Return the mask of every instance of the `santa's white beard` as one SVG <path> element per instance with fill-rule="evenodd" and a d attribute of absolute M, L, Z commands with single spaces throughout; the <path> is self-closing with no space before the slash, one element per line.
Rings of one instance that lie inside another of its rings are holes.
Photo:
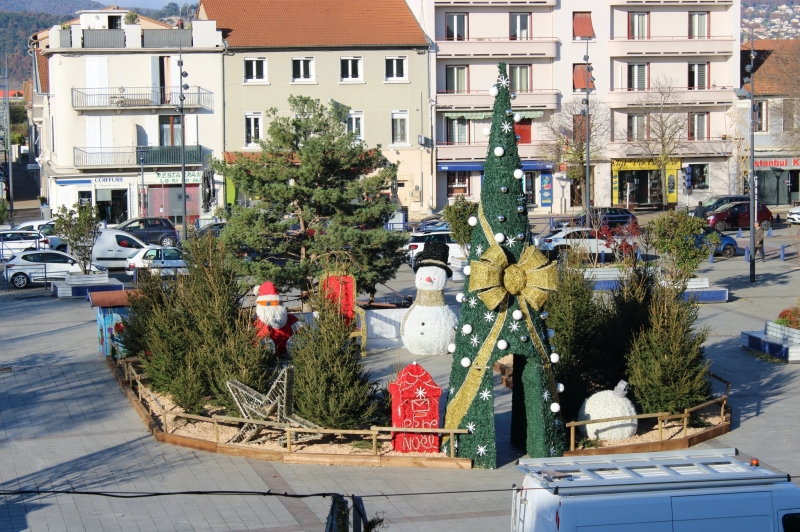
<path fill-rule="evenodd" d="M 282 305 L 274 306 L 256 305 L 256 315 L 262 322 L 275 329 L 279 329 L 285 325 L 287 321 L 288 315 L 286 308 Z"/>

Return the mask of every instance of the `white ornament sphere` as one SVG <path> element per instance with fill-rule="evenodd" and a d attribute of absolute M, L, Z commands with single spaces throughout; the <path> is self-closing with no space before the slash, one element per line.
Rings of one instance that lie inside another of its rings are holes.
<path fill-rule="evenodd" d="M 457 303 L 458 302 L 462 304 L 465 298 L 465 297 L 463 293 L 458 293 L 456 296 Z"/>
<path fill-rule="evenodd" d="M 513 121 L 516 123 L 520 122 L 522 118 L 520 114 L 521 113 L 514 113 L 513 117 Z"/>
<path fill-rule="evenodd" d="M 513 319 L 518 321 L 522 319 L 523 318 L 523 314 L 521 310 L 517 309 L 512 312 L 512 315 Z"/>
<path fill-rule="evenodd" d="M 522 169 L 518 169 L 514 170 L 513 174 L 516 179 L 521 179 L 524 177 L 524 173 Z"/>
<path fill-rule="evenodd" d="M 555 364 L 559 362 L 560 358 L 560 356 L 556 353 L 552 353 L 550 356 L 551 363 Z"/>
<path fill-rule="evenodd" d="M 558 393 L 563 393 L 565 390 L 565 388 L 564 384 L 561 383 L 557 383 L 556 388 Z"/>
<path fill-rule="evenodd" d="M 450 343 L 449 345 L 448 343 L 447 349 L 449 353 L 454 353 L 456 349 L 456 345 L 454 343 Z"/>
<path fill-rule="evenodd" d="M 489 136 L 491 131 L 490 127 L 484 127 L 482 130 L 483 135 L 487 137 Z"/>
<path fill-rule="evenodd" d="M 494 238 L 497 243 L 501 243 L 505 240 L 505 236 L 501 233 L 498 233 L 494 235 Z"/>
<path fill-rule="evenodd" d="M 582 421 L 597 419 L 632 416 L 637 415 L 634 406 L 626 396 L 627 388 L 627 382 L 621 381 L 614 390 L 602 391 L 592 395 L 585 401 L 580 410 L 578 419 Z M 578 430 L 592 438 L 597 438 L 603 440 L 617 440 L 629 438 L 636 434 L 638 422 L 634 419 L 597 423 L 580 426 Z"/>
<path fill-rule="evenodd" d="M 465 368 L 470 367 L 471 363 L 471 360 L 467 357 L 465 357 L 461 359 L 461 366 Z"/>
<path fill-rule="evenodd" d="M 499 90 L 496 85 L 493 85 L 489 90 L 489 92 L 490 96 L 494 97 L 498 96 L 499 92 Z"/>
<path fill-rule="evenodd" d="M 502 146 L 497 146 L 494 150 L 494 152 L 495 156 L 500 157 L 502 157 L 504 154 L 505 153 L 504 148 L 500 147 Z"/>
<path fill-rule="evenodd" d="M 506 340 L 502 340 L 502 339 L 497 342 L 497 346 L 500 350 L 504 350 L 508 348 L 508 343 Z"/>
<path fill-rule="evenodd" d="M 553 338 L 555 335 L 555 331 L 552 329 L 547 329 L 547 334 L 548 338 Z"/>
<path fill-rule="evenodd" d="M 471 267 L 469 266 L 467 266 L 463 268 L 464 275 L 469 276 L 471 273 Z"/>
<path fill-rule="evenodd" d="M 558 413 L 560 410 L 561 409 L 559 404 L 557 403 L 552 403 L 550 406 L 551 411 L 554 413 Z"/>
<path fill-rule="evenodd" d="M 469 324 L 464 324 L 462 327 L 462 332 L 465 334 L 471 334 L 473 330 L 473 327 Z"/>
<path fill-rule="evenodd" d="M 477 225 L 478 221 L 477 217 L 473 216 L 471 216 L 468 220 L 468 224 L 473 227 L 474 227 Z"/>

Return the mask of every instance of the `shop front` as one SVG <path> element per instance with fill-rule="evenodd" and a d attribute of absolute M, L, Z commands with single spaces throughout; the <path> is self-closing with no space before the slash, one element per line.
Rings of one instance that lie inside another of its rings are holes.
<path fill-rule="evenodd" d="M 55 213 L 62 205 L 68 209 L 76 205 L 97 205 L 99 217 L 108 224 L 114 225 L 124 222 L 136 213 L 135 199 L 137 191 L 136 176 L 132 175 L 126 176 L 105 176 L 91 177 L 81 176 L 56 178 L 51 184 L 49 197 L 51 207 Z"/>
<path fill-rule="evenodd" d="M 611 196 L 613 205 L 633 204 L 642 205 L 663 205 L 665 197 L 660 170 L 649 161 L 637 159 L 612 159 Z M 666 201 L 670 204 L 676 204 L 678 200 L 678 189 L 681 184 L 681 166 L 680 161 L 676 161 L 666 167 Z"/>
<path fill-rule="evenodd" d="M 758 201 L 770 205 L 780 205 L 793 204 L 800 201 L 800 158 L 782 157 L 778 158 L 756 158 L 755 163 L 755 173 L 757 181 L 757 187 Z"/>
<path fill-rule="evenodd" d="M 448 201 L 454 200 L 456 196 L 463 195 L 473 202 L 478 200 L 483 181 L 483 169 L 484 161 L 456 161 L 454 162 L 439 162 L 437 166 L 439 173 L 439 179 L 445 179 L 447 184 L 447 195 Z M 522 160 L 521 164 L 524 175 L 523 182 L 524 200 L 528 207 L 545 207 L 549 209 L 553 202 L 553 184 L 552 165 L 543 161 L 529 160 Z"/>
<path fill-rule="evenodd" d="M 183 197 L 181 172 L 158 172 L 156 173 L 145 174 L 145 184 L 147 188 L 146 200 L 143 208 L 147 216 L 160 217 L 166 217 L 175 225 L 183 225 Z M 194 224 L 201 212 L 201 202 L 200 185 L 202 181 L 203 171 L 186 171 L 186 214 L 190 224 Z"/>

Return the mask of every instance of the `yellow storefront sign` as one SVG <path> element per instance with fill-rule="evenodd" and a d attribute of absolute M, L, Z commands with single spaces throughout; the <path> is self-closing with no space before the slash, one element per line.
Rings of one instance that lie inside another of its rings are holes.
<path fill-rule="evenodd" d="M 658 170 L 658 167 L 648 160 L 638 159 L 612 159 L 612 200 L 613 204 L 619 204 L 619 171 L 626 171 L 646 170 L 653 171 Z M 678 189 L 679 171 L 681 167 L 680 161 L 675 161 L 666 167 L 667 185 L 668 192 L 666 200 L 670 203 L 677 203 L 678 199 Z"/>

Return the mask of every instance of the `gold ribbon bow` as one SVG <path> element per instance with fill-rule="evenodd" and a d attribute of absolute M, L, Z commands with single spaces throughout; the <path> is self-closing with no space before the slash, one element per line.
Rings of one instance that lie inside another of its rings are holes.
<path fill-rule="evenodd" d="M 477 295 L 489 309 L 495 309 L 507 295 L 520 297 L 529 305 L 537 310 L 541 309 L 548 296 L 547 291 L 555 290 L 558 284 L 557 263 L 548 263 L 546 257 L 534 247 L 527 247 L 520 258 L 519 263 L 510 265 L 503 249 L 498 246 L 491 246 L 477 261 L 473 260 L 470 264 L 471 272 L 469 286 L 471 290 L 481 291 Z"/>

